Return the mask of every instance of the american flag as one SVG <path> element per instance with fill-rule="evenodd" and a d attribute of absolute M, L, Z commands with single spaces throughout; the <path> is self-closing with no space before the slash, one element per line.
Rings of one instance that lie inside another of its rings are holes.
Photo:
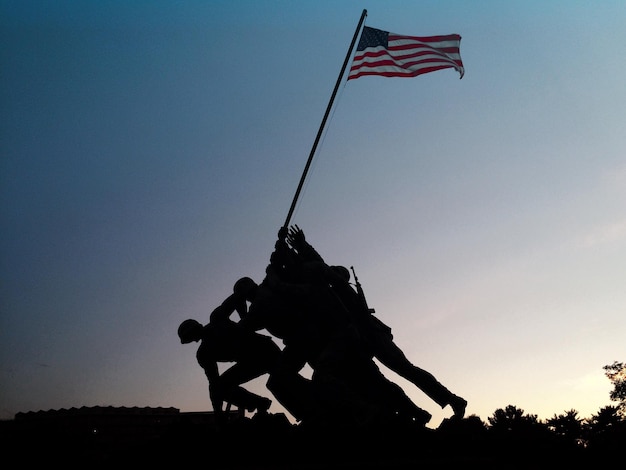
<path fill-rule="evenodd" d="M 349 74 L 348 80 L 367 75 L 377 75 L 389 77 L 414 77 L 418 75 L 447 68 L 455 68 L 460 74 L 461 79 L 464 74 L 464 69 L 460 54 L 460 43 L 461 37 L 457 34 L 424 37 L 404 36 L 365 26 L 363 30 Z"/>

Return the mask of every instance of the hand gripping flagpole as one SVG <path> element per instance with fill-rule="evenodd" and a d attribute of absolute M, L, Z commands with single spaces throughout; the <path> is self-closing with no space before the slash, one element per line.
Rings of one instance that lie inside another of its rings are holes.
<path fill-rule="evenodd" d="M 363 23 L 367 14 L 367 10 L 364 9 L 355 32 L 336 83 L 316 137 L 304 169 L 285 222 L 281 231 L 285 234 L 287 229 L 297 202 L 300 193 L 307 175 L 309 168 L 325 126 L 328 117 L 332 108 L 333 103 L 350 57 Z"/>

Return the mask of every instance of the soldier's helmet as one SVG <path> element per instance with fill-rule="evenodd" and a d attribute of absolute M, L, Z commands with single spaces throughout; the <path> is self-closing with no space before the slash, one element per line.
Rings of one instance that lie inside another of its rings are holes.
<path fill-rule="evenodd" d="M 240 295 L 244 298 L 249 299 L 251 291 L 257 285 L 251 278 L 247 277 L 241 277 L 234 285 L 233 290 L 236 295 Z"/>
<path fill-rule="evenodd" d="M 199 334 L 202 330 L 202 325 L 197 321 L 192 319 L 188 319 L 181 323 L 178 329 L 178 335 L 180 339 L 182 344 L 190 343 L 199 339 Z"/>

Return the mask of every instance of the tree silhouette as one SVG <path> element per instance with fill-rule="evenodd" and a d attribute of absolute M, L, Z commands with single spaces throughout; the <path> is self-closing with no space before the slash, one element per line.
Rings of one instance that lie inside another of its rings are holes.
<path fill-rule="evenodd" d="M 588 427 L 592 435 L 599 435 L 607 433 L 611 431 L 619 425 L 623 421 L 619 412 L 619 408 L 615 406 L 607 406 L 600 409 L 599 412 L 591 417 L 588 422 Z"/>
<path fill-rule="evenodd" d="M 594 459 L 607 461 L 611 461 L 615 459 L 622 459 L 624 444 L 626 441 L 626 421 L 620 413 L 619 407 L 613 406 L 607 406 L 600 409 L 598 413 L 594 415 L 588 420 L 587 427 L 588 446 L 593 455 Z"/>
<path fill-rule="evenodd" d="M 554 416 L 546 421 L 547 428 L 557 436 L 562 438 L 569 442 L 575 443 L 579 445 L 585 445 L 586 442 L 584 438 L 584 419 L 578 417 L 578 411 L 571 409 L 563 414 Z"/>
<path fill-rule="evenodd" d="M 524 410 L 513 405 L 509 405 L 504 409 L 497 409 L 492 416 L 487 419 L 490 425 L 490 430 L 497 433 L 510 432 L 525 432 L 531 428 L 540 424 L 537 418 L 537 415 L 525 415 Z"/>
<path fill-rule="evenodd" d="M 618 407 L 622 416 L 626 416 L 626 363 L 614 361 L 613 364 L 604 366 L 605 374 L 612 383 L 614 388 L 610 393 L 610 400 L 619 402 Z"/>

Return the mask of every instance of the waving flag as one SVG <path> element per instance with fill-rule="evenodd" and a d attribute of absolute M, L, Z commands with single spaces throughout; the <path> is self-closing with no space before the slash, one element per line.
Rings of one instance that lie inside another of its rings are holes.
<path fill-rule="evenodd" d="M 365 26 L 363 29 L 354 59 L 348 76 L 348 80 L 367 75 L 377 75 L 389 77 L 414 77 L 418 75 L 447 68 L 455 68 L 460 74 L 461 79 L 464 74 L 464 69 L 460 54 L 460 42 L 461 38 L 458 34 L 424 37 L 404 36 Z"/>

